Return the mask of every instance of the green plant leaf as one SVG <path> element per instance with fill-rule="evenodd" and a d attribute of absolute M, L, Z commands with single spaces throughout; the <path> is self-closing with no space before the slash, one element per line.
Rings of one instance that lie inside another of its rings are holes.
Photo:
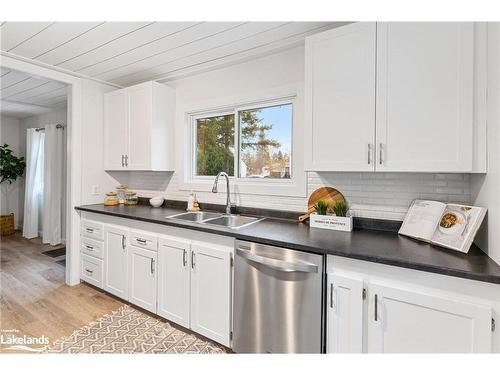
<path fill-rule="evenodd" d="M 341 200 L 343 201 L 338 201 L 333 204 L 331 208 L 335 215 L 341 217 L 346 217 L 349 210 L 349 204 L 345 201 Z"/>
<path fill-rule="evenodd" d="M 13 152 L 6 143 L 0 147 L 0 183 L 6 182 L 9 184 L 11 184 L 23 175 L 26 165 L 24 157 L 16 157 Z"/>

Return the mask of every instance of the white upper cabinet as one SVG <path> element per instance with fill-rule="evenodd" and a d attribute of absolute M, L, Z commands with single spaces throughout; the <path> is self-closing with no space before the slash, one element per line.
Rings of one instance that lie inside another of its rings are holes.
<path fill-rule="evenodd" d="M 381 283 L 371 282 L 369 286 L 368 339 L 368 352 L 385 353 L 487 353 L 492 351 L 492 338 L 491 325 L 492 311 L 490 307 L 464 302 L 418 290 L 418 287 L 408 288 L 399 288 L 385 285 Z"/>
<path fill-rule="evenodd" d="M 375 97 L 376 23 L 356 23 L 314 35 L 306 40 L 306 156 L 306 168 L 310 170 L 325 171 L 372 171 L 374 167 L 374 157 L 373 150 L 375 139 Z"/>
<path fill-rule="evenodd" d="M 384 171 L 472 172 L 473 141 L 474 65 L 474 24 L 470 22 L 462 23 L 452 22 L 418 23 L 406 22 L 404 23 L 378 23 L 377 28 L 377 108 L 376 117 L 377 161 L 376 170 Z"/>
<path fill-rule="evenodd" d="M 306 169 L 320 171 L 486 172 L 484 153 L 486 153 L 484 124 L 479 123 L 485 98 L 484 68 L 485 53 L 482 41 L 485 37 L 477 24 L 452 22 L 420 22 L 414 23 L 355 23 L 315 35 L 306 39 Z"/>
<path fill-rule="evenodd" d="M 127 95 L 126 90 L 118 90 L 109 93 L 104 96 L 104 137 L 105 141 L 104 146 L 104 161 L 105 169 L 110 170 L 118 170 L 124 168 L 124 157 L 127 153 L 128 143 L 128 139 L 127 132 L 128 128 Z"/>
<path fill-rule="evenodd" d="M 148 82 L 104 94 L 104 166 L 106 170 L 137 170 L 170 171 L 174 170 L 174 136 L 175 114 L 175 93 L 172 88 L 155 82 Z"/>

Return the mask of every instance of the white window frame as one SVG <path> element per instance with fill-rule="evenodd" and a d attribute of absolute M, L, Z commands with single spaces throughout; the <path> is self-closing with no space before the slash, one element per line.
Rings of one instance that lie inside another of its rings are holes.
<path fill-rule="evenodd" d="M 237 194 L 272 195 L 284 195 L 298 197 L 304 197 L 306 193 L 306 181 L 303 163 L 297 163 L 299 159 L 296 154 L 299 148 L 303 149 L 301 139 L 302 131 L 298 124 L 297 95 L 293 94 L 276 98 L 248 102 L 186 113 L 188 144 L 186 151 L 186 156 L 184 180 L 180 185 L 180 190 L 210 191 L 214 180 L 214 176 L 195 176 L 196 166 L 196 120 L 203 118 L 222 116 L 231 114 L 235 116 L 235 176 L 230 177 L 232 191 Z M 291 162 L 290 179 L 285 179 L 238 177 L 240 157 L 239 142 L 239 112 L 274 106 L 292 104 L 292 140 L 290 160 Z M 222 183 L 219 191 L 226 191 Z"/>

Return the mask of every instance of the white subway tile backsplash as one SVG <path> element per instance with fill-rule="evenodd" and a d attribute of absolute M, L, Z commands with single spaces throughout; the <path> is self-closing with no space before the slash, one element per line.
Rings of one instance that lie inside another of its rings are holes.
<path fill-rule="evenodd" d="M 342 192 L 351 205 L 351 210 L 355 216 L 396 220 L 403 220 L 409 206 L 414 199 L 427 199 L 460 203 L 471 203 L 470 175 L 457 173 L 393 173 L 355 172 L 307 172 L 307 185 L 308 195 L 318 188 L 324 186 L 331 186 Z M 179 177 L 178 173 L 154 172 L 114 172 L 113 177 L 122 183 L 127 184 L 130 188 L 138 191 L 139 195 L 149 197 L 162 194 L 166 199 L 178 200 L 187 200 L 188 191 L 179 189 Z M 233 195 L 231 200 L 238 205 L 290 211 L 306 211 L 308 197 L 266 196 L 243 194 Z M 225 204 L 225 194 L 214 194 L 210 192 L 196 192 L 200 202 Z"/>

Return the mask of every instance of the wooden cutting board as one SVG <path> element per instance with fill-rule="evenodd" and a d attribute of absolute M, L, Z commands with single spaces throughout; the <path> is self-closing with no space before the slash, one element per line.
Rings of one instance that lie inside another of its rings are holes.
<path fill-rule="evenodd" d="M 299 216 L 299 221 L 302 222 L 308 218 L 311 214 L 311 213 L 315 212 L 315 206 L 319 200 L 324 200 L 329 206 L 335 202 L 340 201 L 345 201 L 344 196 L 340 192 L 333 188 L 329 187 L 323 187 L 315 190 L 310 196 L 308 202 L 308 211 L 306 214 Z"/>

